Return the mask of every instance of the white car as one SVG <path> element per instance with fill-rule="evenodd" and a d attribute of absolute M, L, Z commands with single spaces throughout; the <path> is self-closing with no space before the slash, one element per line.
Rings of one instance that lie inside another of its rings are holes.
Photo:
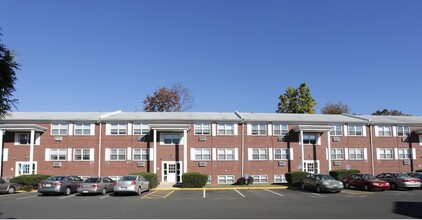
<path fill-rule="evenodd" d="M 124 176 L 116 182 L 114 183 L 113 192 L 114 190 L 114 195 L 117 195 L 125 193 L 135 193 L 139 196 L 142 192 L 149 191 L 150 189 L 150 183 L 141 176 L 135 175 L 127 175 L 129 176 Z"/>

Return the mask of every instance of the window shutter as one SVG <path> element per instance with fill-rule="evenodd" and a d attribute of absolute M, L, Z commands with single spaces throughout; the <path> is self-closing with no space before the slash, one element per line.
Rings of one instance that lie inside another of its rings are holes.
<path fill-rule="evenodd" d="M 233 127 L 234 129 L 234 135 L 237 136 L 238 134 L 238 124 L 236 123 L 235 122 Z"/>
<path fill-rule="evenodd" d="M 217 132 L 217 124 L 216 123 L 212 123 L 211 126 L 212 132 L 212 136 L 216 136 Z"/>
<path fill-rule="evenodd" d="M 69 123 L 69 128 L 68 126 L 69 131 L 68 129 L 68 133 L 71 137 L 73 134 L 74 124 L 73 123 Z"/>
<path fill-rule="evenodd" d="M 364 160 L 367 160 L 368 159 L 367 149 L 366 148 L 364 148 Z M 377 150 L 377 155 L 379 155 Z M 379 156 L 376 156 L 379 157 Z M 378 149 L 377 149 L 378 150 Z"/>
<path fill-rule="evenodd" d="M 294 159 L 293 148 L 288 149 L 290 150 L 289 155 L 289 159 L 292 160 Z"/>
<path fill-rule="evenodd" d="M 213 161 L 217 160 L 217 149 L 216 148 L 212 148 L 212 159 Z"/>
<path fill-rule="evenodd" d="M 234 156 L 236 161 L 238 161 L 239 160 L 238 149 L 239 148 L 234 148 Z"/>
<path fill-rule="evenodd" d="M 252 125 L 251 124 L 247 124 L 246 126 L 247 130 L 247 135 L 252 135 Z"/>
<path fill-rule="evenodd" d="M 191 156 L 191 161 L 195 161 L 195 148 L 191 148 L 190 150 Z"/>
<path fill-rule="evenodd" d="M 344 148 L 344 152 L 345 160 L 349 160 L 349 153 L 348 148 Z"/>
<path fill-rule="evenodd" d="M 35 145 L 40 145 L 40 133 L 35 133 Z"/>
<path fill-rule="evenodd" d="M 316 135 L 317 141 L 317 145 L 321 145 L 321 135 L 319 134 Z"/>
<path fill-rule="evenodd" d="M 273 160 L 273 148 L 269 148 L 268 150 L 269 154 L 269 160 Z"/>
<path fill-rule="evenodd" d="M 15 135 L 14 141 L 15 139 L 14 144 L 15 145 L 19 145 L 20 144 L 19 141 L 19 133 L 15 133 L 14 137 Z"/>
<path fill-rule="evenodd" d="M 105 151 L 105 161 L 109 161 L 110 159 L 110 148 L 106 148 Z"/>
<path fill-rule="evenodd" d="M 94 160 L 95 156 L 95 152 L 94 148 L 90 148 L 90 161 L 94 161 L 95 159 Z"/>
<path fill-rule="evenodd" d="M 365 136 L 366 136 L 366 126 L 362 125 L 362 135 Z"/>
<path fill-rule="evenodd" d="M 45 153 L 45 161 L 50 161 L 50 148 L 46 148 Z"/>
<path fill-rule="evenodd" d="M 130 147 L 127 148 L 127 154 L 126 152 L 127 156 L 127 160 L 130 161 L 132 160 L 132 148 Z"/>
<path fill-rule="evenodd" d="M 397 135 L 397 126 L 393 125 L 395 126 L 392 126 L 392 133 L 393 137 L 396 137 Z"/>
<path fill-rule="evenodd" d="M 398 160 L 398 148 L 394 148 L 394 159 L 397 160 Z"/>
<path fill-rule="evenodd" d="M 379 161 L 380 157 L 380 149 L 378 148 L 376 150 L 377 154 L 377 158 Z"/>
<path fill-rule="evenodd" d="M 149 160 L 152 161 L 154 160 L 154 149 L 153 148 L 149 148 Z"/>
<path fill-rule="evenodd" d="M 343 128 L 344 132 L 344 136 L 348 136 L 348 125 L 344 125 Z"/>
<path fill-rule="evenodd" d="M 8 148 L 4 148 L 3 151 L 3 161 L 8 161 Z"/>
<path fill-rule="evenodd" d="M 248 148 L 248 160 L 252 160 L 253 156 L 252 158 L 252 149 L 250 148 Z"/>
<path fill-rule="evenodd" d="M 107 123 L 106 126 L 106 135 L 111 135 L 111 124 Z"/>
<path fill-rule="evenodd" d="M 375 130 L 374 128 L 375 132 L 375 137 L 378 137 L 379 135 L 379 126 L 375 126 Z"/>
<path fill-rule="evenodd" d="M 326 160 L 328 160 L 328 154 L 331 152 L 328 152 L 328 148 L 324 149 L 326 150 Z"/>
<path fill-rule="evenodd" d="M 72 161 L 72 148 L 68 148 L 67 151 L 67 161 Z"/>
<path fill-rule="evenodd" d="M 416 157 L 416 148 L 412 148 L 411 151 L 411 155 L 412 159 L 414 159 L 415 161 Z"/>
<path fill-rule="evenodd" d="M 127 133 L 128 135 L 132 135 L 133 125 L 132 123 L 128 123 L 127 126 Z"/>
<path fill-rule="evenodd" d="M 95 135 L 95 124 L 93 123 L 91 124 L 90 125 L 90 135 Z"/>

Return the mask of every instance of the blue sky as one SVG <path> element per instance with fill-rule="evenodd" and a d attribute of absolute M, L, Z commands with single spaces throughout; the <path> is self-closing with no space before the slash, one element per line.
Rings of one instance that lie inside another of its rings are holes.
<path fill-rule="evenodd" d="M 422 1 L 418 0 L 341 0 L 254 0 L 153 0 L 70 0 L 64 1 L 0 0 L 0 24 L 3 36 L 1 41 L 18 54 L 17 61 L 22 65 L 17 75 L 15 98 L 19 99 L 18 111 L 82 111 L 135 111 L 147 96 L 160 87 L 180 82 L 191 91 L 195 101 L 194 106 L 190 111 L 205 112 L 276 112 L 279 97 L 289 87 L 297 88 L 302 82 L 306 82 L 318 104 L 315 108 L 317 112 L 328 102 L 348 104 L 352 113 L 370 114 L 382 108 L 396 109 L 409 114 L 422 115 L 421 89 L 422 75 Z"/>

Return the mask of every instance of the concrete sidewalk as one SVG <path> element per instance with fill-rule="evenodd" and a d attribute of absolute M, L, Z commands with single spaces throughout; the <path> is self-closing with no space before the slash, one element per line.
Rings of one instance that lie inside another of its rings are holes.
<path fill-rule="evenodd" d="M 223 186 L 219 185 L 215 187 L 209 186 L 207 185 L 206 187 L 202 188 L 182 188 L 182 186 L 180 183 L 176 184 L 172 183 L 160 183 L 157 187 L 152 189 L 153 191 L 166 190 L 255 190 L 262 189 L 260 190 L 267 189 L 286 189 L 289 187 L 284 185 L 280 186 L 263 186 L 255 185 L 256 186 L 249 185 L 251 186 L 231 185 Z"/>

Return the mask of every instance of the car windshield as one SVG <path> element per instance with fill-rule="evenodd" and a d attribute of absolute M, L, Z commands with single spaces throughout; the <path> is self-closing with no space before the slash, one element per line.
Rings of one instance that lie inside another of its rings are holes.
<path fill-rule="evenodd" d="M 318 180 L 331 180 L 334 178 L 328 175 L 317 175 L 315 178 Z"/>
<path fill-rule="evenodd" d="M 132 181 L 136 180 L 136 176 L 125 176 L 120 180 L 123 181 Z"/>
<path fill-rule="evenodd" d="M 47 181 L 60 181 L 66 178 L 64 177 L 66 176 L 54 176 L 49 178 L 48 177 Z"/>
<path fill-rule="evenodd" d="M 85 183 L 99 183 L 101 180 L 101 178 L 89 178 L 85 180 Z"/>
<path fill-rule="evenodd" d="M 372 175 L 368 174 L 369 175 L 362 175 L 362 179 L 365 180 L 371 180 L 376 178 Z"/>
<path fill-rule="evenodd" d="M 393 174 L 397 177 L 400 178 L 407 178 L 411 177 L 407 175 L 402 173 Z"/>

